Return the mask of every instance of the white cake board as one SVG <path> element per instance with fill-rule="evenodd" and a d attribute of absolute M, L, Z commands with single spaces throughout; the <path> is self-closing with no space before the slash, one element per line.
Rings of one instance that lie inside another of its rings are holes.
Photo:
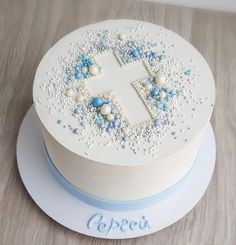
<path fill-rule="evenodd" d="M 81 201 L 63 188 L 52 174 L 48 166 L 45 154 L 45 150 L 39 121 L 33 106 L 32 106 L 26 115 L 21 126 L 18 137 L 17 146 L 17 159 L 20 175 L 25 186 L 28 192 L 36 203 L 46 214 L 59 223 L 72 230 L 89 236 L 113 239 L 122 239 L 142 236 L 159 231 L 167 227 L 176 222 L 188 213 L 194 207 L 204 194 L 209 184 L 214 170 L 216 150 L 214 134 L 210 123 L 203 142 L 194 164 L 192 168 L 182 181 L 164 193 L 162 193 L 156 203 L 148 208 L 131 211 L 113 211 L 103 210 L 89 205 Z M 139 221 L 143 215 L 148 221 L 150 228 L 121 231 L 121 228 L 114 228 L 107 234 L 100 232 L 95 225 L 88 229 L 87 222 L 96 213 L 102 214 L 104 223 L 110 224 L 112 218 L 119 222 L 123 219 L 130 221 Z"/>

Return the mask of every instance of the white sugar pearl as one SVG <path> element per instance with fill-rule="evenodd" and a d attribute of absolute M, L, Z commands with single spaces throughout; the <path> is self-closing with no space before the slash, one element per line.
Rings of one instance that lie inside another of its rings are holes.
<path fill-rule="evenodd" d="M 110 105 L 106 104 L 105 104 L 101 107 L 100 111 L 103 115 L 107 115 L 111 112 L 111 108 Z"/>
<path fill-rule="evenodd" d="M 84 96 L 81 94 L 80 93 L 77 97 L 77 101 L 81 103 L 82 102 L 84 101 Z"/>
<path fill-rule="evenodd" d="M 165 82 L 166 80 L 164 75 L 162 74 L 160 74 L 156 76 L 155 79 L 156 84 L 161 85 L 165 84 Z"/>
<path fill-rule="evenodd" d="M 146 91 L 151 91 L 153 86 L 151 85 L 153 84 L 148 83 L 145 87 Z"/>
<path fill-rule="evenodd" d="M 107 119 L 110 121 L 113 121 L 114 119 L 114 114 L 111 114 L 111 113 L 107 115 Z"/>
<path fill-rule="evenodd" d="M 118 36 L 118 38 L 122 41 L 126 40 L 127 36 L 125 33 L 120 33 Z"/>
<path fill-rule="evenodd" d="M 88 68 L 85 66 L 81 68 L 81 72 L 84 74 L 86 74 L 88 72 Z"/>
<path fill-rule="evenodd" d="M 94 65 L 90 65 L 89 68 L 89 72 L 93 75 L 97 75 L 99 72 L 99 67 L 97 65 L 93 64 Z"/>
<path fill-rule="evenodd" d="M 73 90 L 69 89 L 66 91 L 66 95 L 69 97 L 73 96 L 74 92 Z"/>
<path fill-rule="evenodd" d="M 166 97 L 166 93 L 163 91 L 162 90 L 159 94 L 159 95 L 161 98 L 165 98 Z"/>

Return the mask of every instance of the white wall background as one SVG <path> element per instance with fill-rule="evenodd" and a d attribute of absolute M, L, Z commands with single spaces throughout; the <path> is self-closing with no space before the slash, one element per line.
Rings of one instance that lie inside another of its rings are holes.
<path fill-rule="evenodd" d="M 223 11 L 232 12 L 236 12 L 236 0 L 144 0 L 147 1 L 156 2 L 160 3 L 164 3 L 168 4 L 184 6 L 191 7 L 207 9 L 219 10 Z"/>

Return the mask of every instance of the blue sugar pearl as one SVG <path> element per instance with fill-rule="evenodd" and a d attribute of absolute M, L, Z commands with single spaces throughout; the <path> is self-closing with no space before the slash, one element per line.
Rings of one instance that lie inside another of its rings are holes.
<path fill-rule="evenodd" d="M 80 79 L 83 78 L 83 74 L 79 71 L 78 70 L 75 74 L 76 79 Z"/>
<path fill-rule="evenodd" d="M 165 104 L 163 106 L 163 111 L 167 112 L 168 110 L 168 106 L 169 105 Z"/>
<path fill-rule="evenodd" d="M 170 88 L 166 88 L 163 90 L 167 93 L 170 93 L 171 91 L 171 89 Z"/>
<path fill-rule="evenodd" d="M 157 106 L 158 109 L 163 109 L 163 104 L 162 103 L 158 103 Z"/>
<path fill-rule="evenodd" d="M 121 120 L 117 119 L 115 120 L 114 121 L 114 126 L 117 127 L 120 125 L 120 121 Z"/>
<path fill-rule="evenodd" d="M 189 69 L 185 71 L 184 74 L 189 76 L 190 74 L 191 76 L 191 70 Z"/>
<path fill-rule="evenodd" d="M 165 55 L 159 55 L 159 60 L 161 60 L 165 59 Z"/>
<path fill-rule="evenodd" d="M 83 127 L 87 126 L 86 125 L 86 122 L 84 121 L 83 121 L 79 124 Z"/>
<path fill-rule="evenodd" d="M 140 56 L 140 52 L 136 49 L 131 52 L 131 53 L 134 58 L 138 58 Z"/>
<path fill-rule="evenodd" d="M 89 58 L 85 58 L 83 61 L 83 65 L 86 66 L 90 66 L 92 64 L 92 60 Z"/>
<path fill-rule="evenodd" d="M 65 71 L 69 76 L 71 73 L 70 69 L 66 68 Z"/>
<path fill-rule="evenodd" d="M 100 122 L 102 125 L 105 121 L 103 117 L 100 118 Z"/>
<path fill-rule="evenodd" d="M 156 53 L 152 52 L 149 54 L 149 56 L 151 59 L 155 59 L 156 57 Z"/>
<path fill-rule="evenodd" d="M 126 143 L 129 139 L 129 138 L 127 135 L 123 137 L 123 139 Z"/>
<path fill-rule="evenodd" d="M 154 120 L 154 125 L 156 126 L 160 126 L 161 122 L 162 121 L 158 118 Z"/>
<path fill-rule="evenodd" d="M 100 97 L 94 97 L 92 100 L 92 104 L 93 106 L 99 108 L 97 107 L 101 107 L 104 103 L 104 100 Z"/>
<path fill-rule="evenodd" d="M 110 127 L 107 127 L 106 130 L 109 134 L 112 130 Z"/>
<path fill-rule="evenodd" d="M 152 88 L 151 95 L 155 97 L 156 96 L 158 95 L 159 91 L 159 89 L 158 88 L 154 88 L 153 90 Z"/>
<path fill-rule="evenodd" d="M 114 108 L 112 108 L 111 111 L 114 115 L 115 114 L 117 113 L 117 110 Z"/>
<path fill-rule="evenodd" d="M 66 80 L 65 83 L 67 85 L 71 85 L 71 81 L 70 80 Z"/>
<path fill-rule="evenodd" d="M 176 90 L 171 90 L 170 93 L 172 95 L 176 95 Z"/>
<path fill-rule="evenodd" d="M 148 81 L 150 83 L 154 83 L 154 78 L 149 78 Z M 146 84 L 146 83 L 145 82 L 145 84 Z"/>
<path fill-rule="evenodd" d="M 74 77 L 76 76 L 72 75 L 68 78 L 72 81 L 76 78 Z"/>
<path fill-rule="evenodd" d="M 168 95 L 166 98 L 167 101 L 169 101 L 173 98 L 172 95 Z"/>
<path fill-rule="evenodd" d="M 79 132 L 80 132 L 78 128 L 75 128 L 73 131 L 74 134 L 79 134 Z"/>
<path fill-rule="evenodd" d="M 80 108 L 76 108 L 74 111 L 75 114 L 79 114 L 80 112 Z"/>

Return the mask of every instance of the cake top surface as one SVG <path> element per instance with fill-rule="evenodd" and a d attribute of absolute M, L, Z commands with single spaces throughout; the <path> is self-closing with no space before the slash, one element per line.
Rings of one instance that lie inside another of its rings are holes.
<path fill-rule="evenodd" d="M 41 121 L 50 134 L 67 149 L 88 159 L 109 164 L 143 164 L 172 155 L 195 139 L 207 124 L 211 115 L 215 98 L 215 89 L 213 76 L 206 62 L 196 49 L 177 34 L 160 26 L 145 22 L 130 20 L 110 20 L 83 27 L 65 36 L 48 51 L 40 63 L 35 76 L 33 91 L 33 95 L 35 107 Z"/>

